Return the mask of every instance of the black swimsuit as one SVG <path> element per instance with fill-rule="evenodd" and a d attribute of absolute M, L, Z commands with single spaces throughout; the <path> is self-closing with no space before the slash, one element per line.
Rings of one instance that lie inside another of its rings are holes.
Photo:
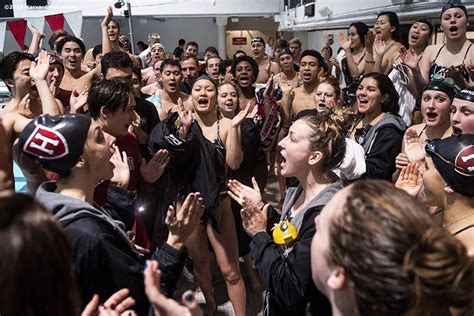
<path fill-rule="evenodd" d="M 441 51 L 445 46 L 445 43 L 439 50 L 432 63 L 430 67 L 429 74 L 430 81 L 433 80 L 434 75 L 439 75 L 444 78 L 448 78 L 448 68 L 450 67 L 442 66 L 436 64 L 436 60 L 438 57 Z M 470 44 L 467 49 L 462 62 L 461 64 L 464 64 L 469 51 L 472 45 L 473 44 Z M 463 73 L 464 79 L 468 82 L 469 80 L 469 76 L 470 75 L 465 72 Z"/>

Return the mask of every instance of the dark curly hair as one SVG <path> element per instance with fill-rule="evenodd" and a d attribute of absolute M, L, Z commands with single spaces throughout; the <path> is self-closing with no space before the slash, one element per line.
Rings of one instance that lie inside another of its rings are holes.
<path fill-rule="evenodd" d="M 255 82 L 257 78 L 259 73 L 259 69 L 258 65 L 255 60 L 252 57 L 245 55 L 242 56 L 237 57 L 239 58 L 234 59 L 234 61 L 232 65 L 231 71 L 234 77 L 236 76 L 236 73 L 237 65 L 242 62 L 245 61 L 249 63 L 251 65 L 254 78 L 252 78 Z"/>

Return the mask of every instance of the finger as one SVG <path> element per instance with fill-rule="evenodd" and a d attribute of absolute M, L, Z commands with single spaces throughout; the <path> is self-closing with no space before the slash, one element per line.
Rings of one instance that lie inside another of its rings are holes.
<path fill-rule="evenodd" d="M 180 218 L 182 218 L 187 217 L 191 209 L 195 206 L 196 202 L 196 195 L 193 193 L 189 193 L 183 204 L 179 210 L 178 212 L 180 213 Z"/>
<path fill-rule="evenodd" d="M 134 299 L 131 297 L 127 297 L 116 306 L 115 311 L 120 314 L 131 307 L 135 305 L 135 299 Z"/>
<path fill-rule="evenodd" d="M 235 201 L 240 205 L 242 206 L 242 202 L 240 198 L 231 191 L 228 191 L 228 195 Z"/>
<path fill-rule="evenodd" d="M 129 290 L 126 288 L 125 288 L 118 291 L 113 294 L 105 301 L 103 305 L 108 308 L 115 309 L 119 303 L 125 299 L 129 294 Z"/>
<path fill-rule="evenodd" d="M 193 291 L 189 290 L 182 294 L 182 301 L 183 305 L 187 307 L 191 310 L 196 310 L 194 309 L 199 308 L 198 304 Z"/>
<path fill-rule="evenodd" d="M 404 180 L 406 176 L 406 172 L 407 166 L 405 166 L 402 168 L 401 169 L 399 177 L 402 180 Z"/>
<path fill-rule="evenodd" d="M 252 180 L 253 189 L 257 191 L 258 192 L 260 192 L 260 189 L 256 180 L 255 177 L 252 177 L 251 181 Z"/>
<path fill-rule="evenodd" d="M 144 158 L 141 159 L 140 169 L 145 169 L 147 162 L 146 164 L 146 159 Z"/>
<path fill-rule="evenodd" d="M 166 225 L 170 225 L 174 217 L 174 208 L 171 204 L 168 209 L 168 210 L 165 221 Z"/>
<path fill-rule="evenodd" d="M 122 151 L 122 157 L 121 155 L 122 161 L 128 165 L 128 157 L 126 151 Z"/>
<path fill-rule="evenodd" d="M 98 307 L 99 303 L 99 296 L 96 294 L 95 293 L 93 297 L 90 301 L 86 306 L 83 311 L 81 315 L 82 316 L 90 316 L 94 315 Z"/>
<path fill-rule="evenodd" d="M 160 296 L 162 296 L 159 290 L 159 287 L 161 274 L 157 272 L 158 267 L 158 263 L 154 260 L 148 260 L 146 267 L 144 271 L 144 280 L 145 290 L 146 294 L 151 302 L 155 303 L 160 300 Z"/>
<path fill-rule="evenodd" d="M 170 161 L 170 158 L 171 157 L 167 156 L 162 164 L 162 168 L 168 167 L 167 166 Z"/>

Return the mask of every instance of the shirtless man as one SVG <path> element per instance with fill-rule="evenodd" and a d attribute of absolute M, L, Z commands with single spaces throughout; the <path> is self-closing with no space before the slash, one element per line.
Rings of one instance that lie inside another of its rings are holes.
<path fill-rule="evenodd" d="M 294 60 L 293 56 L 291 52 L 288 48 L 282 48 L 279 58 L 279 63 L 282 71 L 273 77 L 274 82 L 278 84 L 282 90 L 283 93 L 288 93 L 293 89 L 299 86 L 299 82 L 300 78 L 299 79 L 298 73 L 295 69 L 294 64 Z"/>
<path fill-rule="evenodd" d="M 27 53 L 17 52 L 13 52 L 5 57 L 2 61 L 1 67 L 2 71 L 2 78 L 12 92 L 14 96 L 5 109 L 0 112 L 0 191 L 14 189 L 13 163 L 14 158 L 25 175 L 27 179 L 27 184 L 28 192 L 34 194 L 38 185 L 47 178 L 43 170 L 30 160 L 22 156 L 17 156 L 20 150 L 14 150 L 13 146 L 17 141 L 18 135 L 30 120 L 25 117 L 31 118 L 44 113 L 55 115 L 61 114 L 60 106 L 52 94 L 47 79 L 50 66 L 50 59 L 46 52 L 39 53 L 38 61 L 34 62 L 33 56 Z"/>
<path fill-rule="evenodd" d="M 300 39 L 298 38 L 292 38 L 288 43 L 290 51 L 292 52 L 295 62 L 295 64 L 299 66 L 299 61 L 301 57 L 301 50 L 302 44 Z"/>
<path fill-rule="evenodd" d="M 141 70 L 143 80 L 146 81 L 146 84 L 141 90 L 142 93 L 148 95 L 154 95 L 157 91 L 162 89 L 161 85 L 158 81 L 162 60 L 157 60 L 153 66 L 153 71 L 152 73 L 148 72 L 144 72 L 144 70 Z M 153 80 L 150 78 L 154 78 Z"/>
<path fill-rule="evenodd" d="M 157 108 L 160 120 L 164 120 L 170 113 L 176 111 L 178 104 L 178 99 L 181 99 L 186 105 L 189 95 L 181 91 L 179 87 L 183 77 L 182 72 L 181 65 L 176 61 L 169 59 L 167 59 L 162 62 L 160 69 L 160 74 L 159 81 L 163 88 L 160 92 L 161 94 L 160 102 L 154 104 Z"/>
<path fill-rule="evenodd" d="M 251 48 L 254 58 L 257 63 L 259 68 L 259 72 L 256 83 L 261 83 L 266 84 L 271 75 L 272 74 L 276 74 L 280 72 L 280 69 L 277 63 L 271 61 L 270 57 L 265 54 L 265 42 L 262 37 L 257 37 L 251 40 Z"/>
<path fill-rule="evenodd" d="M 314 107 L 314 99 L 316 92 L 317 85 L 319 84 L 319 79 L 318 75 L 321 69 L 323 62 L 323 58 L 320 53 L 314 50 L 305 50 L 302 54 L 300 60 L 300 70 L 299 75 L 302 80 L 303 85 L 293 89 L 291 92 L 284 95 L 282 99 L 283 115 L 283 127 L 288 128 L 292 120 L 300 111 Z"/>
<path fill-rule="evenodd" d="M 217 56 L 213 56 L 208 58 L 206 62 L 206 66 L 205 70 L 207 75 L 213 79 L 217 84 L 219 81 L 219 66 L 221 62 L 221 58 Z"/>

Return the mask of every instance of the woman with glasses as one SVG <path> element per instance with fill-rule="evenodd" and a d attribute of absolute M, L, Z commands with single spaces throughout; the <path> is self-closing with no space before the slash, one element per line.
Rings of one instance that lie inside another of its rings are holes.
<path fill-rule="evenodd" d="M 417 154 L 421 148 L 417 143 L 425 144 L 425 141 L 437 138 L 444 138 L 451 135 L 450 113 L 451 109 L 451 105 L 455 92 L 453 85 L 453 80 L 450 78 L 444 79 L 431 81 L 424 89 L 421 100 L 421 112 L 424 123 L 411 126 L 405 133 L 401 153 L 397 156 L 396 161 L 397 172 L 395 173 L 394 178 L 398 178 L 399 171 L 410 162 L 418 162 L 424 159 L 424 153 L 421 151 L 421 157 Z"/>
<path fill-rule="evenodd" d="M 370 178 L 391 180 L 392 175 L 396 168 L 395 160 L 401 149 L 403 134 L 406 128 L 404 122 L 398 115 L 399 106 L 398 104 L 399 96 L 395 89 L 391 80 L 386 75 L 379 73 L 368 73 L 362 77 L 360 84 L 356 93 L 356 103 L 359 114 L 350 134 L 350 138 L 354 140 L 364 148 L 365 153 L 366 177 Z"/>
<path fill-rule="evenodd" d="M 469 86 L 470 80 L 469 75 L 470 71 L 468 65 L 474 64 L 474 49 L 471 42 L 466 38 L 467 28 L 469 24 L 467 10 L 460 0 L 450 0 L 444 4 L 441 13 L 441 29 L 444 33 L 446 42 L 441 44 L 431 45 L 427 47 L 420 61 L 418 62 L 419 55 L 415 51 L 411 50 L 402 55 L 405 64 L 413 70 L 413 79 L 418 91 L 437 75 L 444 77 L 452 77 L 460 88 Z"/>

